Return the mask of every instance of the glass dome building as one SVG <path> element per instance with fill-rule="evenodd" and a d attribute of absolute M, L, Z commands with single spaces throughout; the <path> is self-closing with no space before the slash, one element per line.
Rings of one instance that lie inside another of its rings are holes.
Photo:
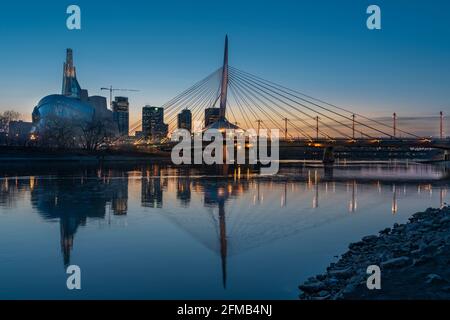
<path fill-rule="evenodd" d="M 58 118 L 66 120 L 70 120 L 79 123 L 91 121 L 93 118 L 96 110 L 91 105 L 80 100 L 62 95 L 55 95 L 57 94 L 47 96 L 40 100 L 38 104 L 34 109 L 32 115 L 33 123 L 36 128 L 43 128 L 47 119 L 51 119 Z"/>
<path fill-rule="evenodd" d="M 63 69 L 63 75 L 62 90 L 61 94 L 48 95 L 40 100 L 34 109 L 32 115 L 34 132 L 43 132 L 47 129 L 51 128 L 54 122 L 64 125 L 71 124 L 76 125 L 73 127 L 81 127 L 84 123 L 92 121 L 95 116 L 105 118 L 109 116 L 112 117 L 108 112 L 106 105 L 106 98 L 95 96 L 89 97 L 87 90 L 81 89 L 76 76 L 76 69 L 73 62 L 73 53 L 72 49 L 67 49 L 66 58 Z"/>

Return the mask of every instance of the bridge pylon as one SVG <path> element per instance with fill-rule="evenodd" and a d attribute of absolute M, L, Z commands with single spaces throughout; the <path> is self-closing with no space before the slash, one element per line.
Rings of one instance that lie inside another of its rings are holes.
<path fill-rule="evenodd" d="M 334 151 L 334 147 L 332 146 L 328 146 L 324 149 L 323 164 L 327 165 L 331 165 L 334 164 L 335 160 Z"/>

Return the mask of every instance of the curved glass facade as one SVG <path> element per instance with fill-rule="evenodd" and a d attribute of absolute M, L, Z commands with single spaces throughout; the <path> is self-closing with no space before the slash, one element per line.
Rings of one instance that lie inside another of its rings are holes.
<path fill-rule="evenodd" d="M 46 119 L 53 118 L 60 118 L 77 122 L 89 121 L 93 118 L 95 110 L 92 106 L 79 100 L 61 95 L 49 95 L 40 100 L 37 106 L 34 108 L 32 116 L 34 125 L 39 126 L 45 123 Z"/>

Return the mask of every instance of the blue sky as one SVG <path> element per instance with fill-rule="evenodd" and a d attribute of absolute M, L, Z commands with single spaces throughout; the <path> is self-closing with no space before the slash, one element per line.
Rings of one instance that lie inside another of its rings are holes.
<path fill-rule="evenodd" d="M 102 94 L 98 88 L 109 85 L 142 90 L 130 95 L 132 119 L 136 119 L 143 104 L 160 105 L 213 71 L 221 64 L 225 33 L 230 36 L 230 64 L 243 70 L 370 116 L 388 116 L 395 110 L 399 115 L 418 116 L 436 115 L 440 110 L 450 110 L 450 25 L 448 17 L 450 13 L 450 2 L 445 0 L 423 1 L 406 0 L 372 1 L 359 0 L 273 1 L 193 1 L 51 1 L 3 1 L 0 7 L 0 110 L 17 109 L 29 119 L 32 109 L 39 99 L 47 94 L 60 92 L 65 48 L 73 47 L 79 82 L 92 94 Z M 78 4 L 82 11 L 82 31 L 69 31 L 66 27 L 66 7 L 71 4 Z M 378 4 L 382 11 L 382 31 L 369 31 L 366 27 L 366 7 L 371 4 Z"/>

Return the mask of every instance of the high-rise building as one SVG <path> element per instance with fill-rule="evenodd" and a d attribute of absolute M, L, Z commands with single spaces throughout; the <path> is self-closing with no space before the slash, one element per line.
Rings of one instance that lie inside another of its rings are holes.
<path fill-rule="evenodd" d="M 168 133 L 168 125 L 164 123 L 164 108 L 159 107 L 147 106 L 149 105 L 143 107 L 142 112 L 142 130 L 143 134 L 146 138 L 150 138 L 156 140 L 166 137 Z"/>
<path fill-rule="evenodd" d="M 76 75 L 76 70 L 73 61 L 73 53 L 72 49 L 68 48 L 66 52 L 66 61 L 64 64 L 63 74 L 62 95 L 69 97 L 81 99 L 81 88 L 77 80 Z"/>
<path fill-rule="evenodd" d="M 178 129 L 183 129 L 187 130 L 191 132 L 192 130 L 192 114 L 190 110 L 189 109 L 185 109 L 180 113 L 178 115 Z"/>
<path fill-rule="evenodd" d="M 206 108 L 205 111 L 205 128 L 214 123 L 220 120 L 220 108 Z"/>
<path fill-rule="evenodd" d="M 108 110 L 107 105 L 107 101 L 106 97 L 100 96 L 90 96 L 89 98 L 88 96 L 88 101 L 91 106 L 94 107 L 96 115 L 97 114 L 102 114 L 107 112 Z"/>
<path fill-rule="evenodd" d="M 123 136 L 127 136 L 129 132 L 129 102 L 127 97 L 115 97 L 115 99 L 112 104 L 113 112 L 113 119 L 116 123 L 118 128 L 119 134 L 119 135 Z"/>

